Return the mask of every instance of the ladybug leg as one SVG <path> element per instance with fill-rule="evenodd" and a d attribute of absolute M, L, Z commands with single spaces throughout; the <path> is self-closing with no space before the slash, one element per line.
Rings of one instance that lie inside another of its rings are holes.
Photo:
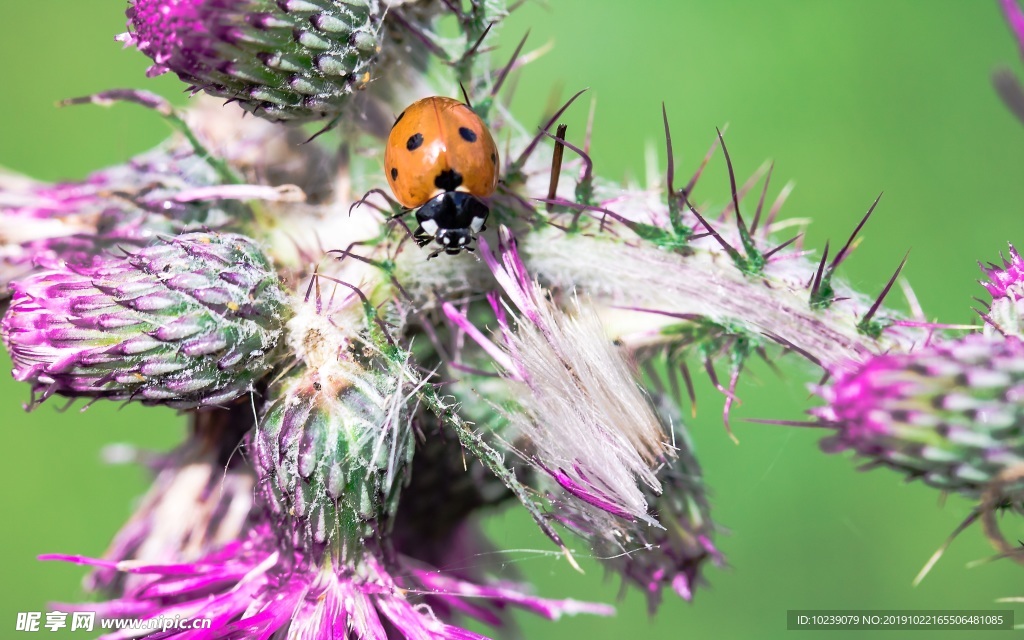
<path fill-rule="evenodd" d="M 434 251 L 428 256 L 427 260 L 433 259 L 446 250 L 442 247 Z M 422 246 L 424 245 L 419 245 Z"/>
<path fill-rule="evenodd" d="M 361 199 L 355 202 L 350 206 L 349 215 L 351 215 L 352 211 L 362 205 L 367 204 L 376 209 L 383 212 L 383 209 L 379 206 L 366 201 L 372 195 L 376 194 L 382 196 L 388 203 L 392 212 L 400 211 L 391 217 L 403 216 L 408 210 L 404 208 L 401 204 L 392 198 L 388 193 L 383 190 L 378 188 L 374 188 L 366 192 Z"/>
<path fill-rule="evenodd" d="M 424 231 L 422 227 L 417 227 L 417 229 L 413 232 L 413 236 L 415 241 L 418 246 L 422 247 L 428 244 L 434 240 L 434 236 L 428 234 Z"/>

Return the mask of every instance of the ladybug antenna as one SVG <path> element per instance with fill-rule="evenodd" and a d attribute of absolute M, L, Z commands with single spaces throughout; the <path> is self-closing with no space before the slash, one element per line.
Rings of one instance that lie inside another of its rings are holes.
<path fill-rule="evenodd" d="M 459 85 L 466 105 L 473 109 L 473 106 L 465 87 L 463 83 L 460 80 Z"/>

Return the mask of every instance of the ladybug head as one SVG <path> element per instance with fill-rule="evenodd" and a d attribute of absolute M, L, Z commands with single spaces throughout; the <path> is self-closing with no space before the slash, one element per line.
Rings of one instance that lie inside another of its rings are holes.
<path fill-rule="evenodd" d="M 417 236 L 425 239 L 424 244 L 432 239 L 442 246 L 447 254 L 456 254 L 469 247 L 476 234 L 484 230 L 489 211 L 487 205 L 477 197 L 464 192 L 448 191 L 436 196 L 421 207 L 415 214 L 420 226 Z"/>

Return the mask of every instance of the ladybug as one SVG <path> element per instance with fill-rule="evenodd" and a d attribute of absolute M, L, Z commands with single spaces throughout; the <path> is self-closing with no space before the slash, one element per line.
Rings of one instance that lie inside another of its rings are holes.
<path fill-rule="evenodd" d="M 386 176 L 393 194 L 402 205 L 410 209 L 415 208 L 418 226 L 413 235 L 419 247 L 435 241 L 441 246 L 430 258 L 444 252 L 450 255 L 458 254 L 461 250 L 474 251 L 470 244 L 478 233 L 484 230 L 489 211 L 484 199 L 494 193 L 498 180 L 498 151 L 490 132 L 479 116 L 467 105 L 454 99 L 434 96 L 422 99 L 412 104 L 398 116 L 391 130 L 386 147 L 384 161 Z"/>

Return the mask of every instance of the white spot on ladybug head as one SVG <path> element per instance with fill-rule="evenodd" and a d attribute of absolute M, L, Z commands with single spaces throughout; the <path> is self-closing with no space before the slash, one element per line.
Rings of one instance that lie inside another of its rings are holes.
<path fill-rule="evenodd" d="M 448 245 L 450 245 L 451 241 L 451 237 L 447 235 L 444 235 L 441 239 L 442 243 L 447 246 Z"/>
<path fill-rule="evenodd" d="M 459 237 L 459 245 L 464 247 L 467 243 L 468 245 L 469 238 L 464 235 Z"/>

